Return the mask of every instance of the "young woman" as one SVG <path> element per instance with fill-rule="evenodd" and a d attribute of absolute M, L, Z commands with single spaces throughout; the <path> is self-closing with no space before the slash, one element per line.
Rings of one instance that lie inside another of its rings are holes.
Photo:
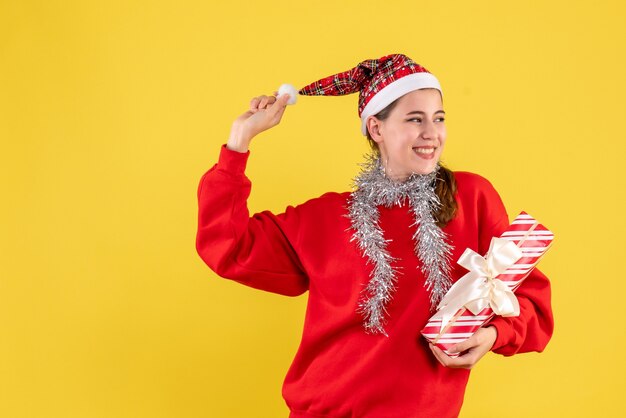
<path fill-rule="evenodd" d="M 522 313 L 516 317 L 497 317 L 456 348 L 460 356 L 451 358 L 419 336 L 421 331 L 450 285 L 466 272 L 454 263 L 467 247 L 485 255 L 492 237 L 500 235 L 510 222 L 500 197 L 488 181 L 476 174 L 451 171 L 438 163 L 447 139 L 441 89 L 436 77 L 404 55 L 396 54 L 362 62 L 352 70 L 326 77 L 298 91 L 306 95 L 334 95 L 358 92 L 362 132 L 372 144 L 373 153 L 356 179 L 354 192 L 328 193 L 277 214 L 266 211 L 250 216 L 246 204 L 251 184 L 245 173 L 250 143 L 257 134 L 280 123 L 289 95 L 253 97 L 249 109 L 234 121 L 228 142 L 222 147 L 217 164 L 202 176 L 198 190 L 199 210 L 197 249 L 200 256 L 218 275 L 263 290 L 294 296 L 308 291 L 308 302 L 301 344 L 284 381 L 283 395 L 293 417 L 453 417 L 459 414 L 470 370 L 489 350 L 505 355 L 544 350 L 553 330 L 549 280 L 536 268 L 516 292 Z"/>

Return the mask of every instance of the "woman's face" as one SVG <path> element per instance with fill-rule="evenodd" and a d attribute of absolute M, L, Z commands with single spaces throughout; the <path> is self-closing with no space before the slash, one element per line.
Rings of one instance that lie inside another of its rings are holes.
<path fill-rule="evenodd" d="M 446 130 L 441 95 L 437 89 L 421 89 L 410 92 L 401 97 L 385 121 L 381 121 L 372 116 L 368 122 L 371 137 L 378 145 L 387 176 L 397 180 L 404 180 L 413 173 L 420 174 L 427 174 L 432 172 L 440 158 L 446 139 Z"/>

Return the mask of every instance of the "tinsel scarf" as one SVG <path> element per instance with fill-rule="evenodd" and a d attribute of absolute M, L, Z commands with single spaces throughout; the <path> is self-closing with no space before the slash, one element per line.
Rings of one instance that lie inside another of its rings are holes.
<path fill-rule="evenodd" d="M 451 285 L 450 272 L 450 261 L 452 246 L 446 242 L 447 235 L 436 224 L 435 214 L 440 207 L 440 202 L 435 190 L 438 172 L 440 168 L 439 163 L 433 172 L 423 175 L 413 174 L 403 182 L 393 181 L 386 176 L 379 155 L 368 155 L 362 171 L 354 180 L 355 189 L 348 202 L 348 213 L 354 233 L 350 241 L 357 241 L 359 249 L 373 266 L 368 284 L 364 290 L 357 310 L 364 317 L 364 327 L 367 332 L 387 335 L 384 328 L 387 313 L 385 308 L 391 300 L 397 284 L 397 272 L 391 265 L 396 259 L 389 254 L 384 233 L 379 224 L 379 206 L 391 207 L 395 205 L 400 205 L 407 200 L 414 215 L 416 229 L 413 235 L 415 245 L 414 250 L 421 263 L 421 270 L 426 279 L 424 285 L 430 293 L 430 308 L 434 310 Z"/>

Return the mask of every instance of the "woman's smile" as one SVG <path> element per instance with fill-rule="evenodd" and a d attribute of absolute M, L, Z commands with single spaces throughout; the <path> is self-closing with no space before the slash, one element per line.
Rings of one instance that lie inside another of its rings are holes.
<path fill-rule="evenodd" d="M 413 151 L 417 154 L 416 155 L 423 159 L 430 160 L 434 158 L 436 148 L 434 147 L 413 147 Z"/>

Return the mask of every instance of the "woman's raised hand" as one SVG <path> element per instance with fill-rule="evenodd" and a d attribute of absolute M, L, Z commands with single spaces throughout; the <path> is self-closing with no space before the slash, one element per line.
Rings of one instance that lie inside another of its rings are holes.
<path fill-rule="evenodd" d="M 229 149 L 240 152 L 247 152 L 251 141 L 256 135 L 275 126 L 280 122 L 290 96 L 288 94 L 284 94 L 279 97 L 262 95 L 254 98 L 250 101 L 250 109 L 238 117 L 233 123 L 227 145 Z"/>

